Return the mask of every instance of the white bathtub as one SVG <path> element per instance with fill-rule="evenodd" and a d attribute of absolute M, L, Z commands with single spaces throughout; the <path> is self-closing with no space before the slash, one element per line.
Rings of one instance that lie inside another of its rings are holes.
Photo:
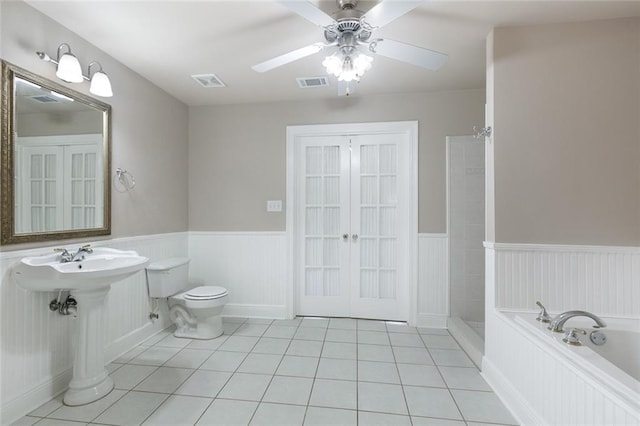
<path fill-rule="evenodd" d="M 585 329 L 588 335 L 579 335 L 584 346 L 571 346 L 561 341 L 565 333 L 554 333 L 547 329 L 547 325 L 535 320 L 535 314 L 516 312 L 498 312 L 490 338 L 499 343 L 492 346 L 500 348 L 483 365 L 483 372 L 492 386 L 496 385 L 498 394 L 506 400 L 519 419 L 525 424 L 600 425 L 640 425 L 640 320 L 628 319 L 603 318 L 608 327 L 601 329 L 607 336 L 607 342 L 601 346 L 594 346 L 588 337 L 594 323 L 590 318 L 575 317 L 566 322 L 564 328 L 575 327 Z"/>
<path fill-rule="evenodd" d="M 594 330 L 595 321 L 584 317 L 575 317 L 568 320 L 563 329 L 580 328 L 586 331 L 587 335 L 579 335 L 582 346 L 569 345 L 562 341 L 564 333 L 551 332 L 547 328 L 548 324 L 542 323 L 535 320 L 536 315 L 517 314 L 515 318 L 516 323 L 533 330 L 543 341 L 547 340 L 551 347 L 570 359 L 577 366 L 581 367 L 585 373 L 590 374 L 593 380 L 604 384 L 620 398 L 630 400 L 640 413 L 640 321 L 610 318 L 602 318 L 608 326 L 599 330 L 607 335 L 607 342 L 600 346 L 593 344 L 589 338 L 589 333 Z"/>

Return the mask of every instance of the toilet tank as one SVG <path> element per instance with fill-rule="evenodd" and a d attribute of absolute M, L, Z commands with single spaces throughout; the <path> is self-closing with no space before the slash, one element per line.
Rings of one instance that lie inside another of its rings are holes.
<path fill-rule="evenodd" d="M 190 259 L 186 258 L 170 258 L 151 263 L 146 269 L 149 294 L 151 298 L 165 298 L 176 294 L 184 290 L 188 287 L 188 268 Z"/>

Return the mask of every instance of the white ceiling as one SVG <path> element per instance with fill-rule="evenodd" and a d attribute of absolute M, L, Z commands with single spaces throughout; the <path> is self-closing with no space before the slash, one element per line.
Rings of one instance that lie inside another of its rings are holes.
<path fill-rule="evenodd" d="M 251 66 L 294 49 L 323 40 L 323 30 L 278 3 L 269 0 L 195 1 L 27 1 L 30 4 L 188 105 L 212 105 L 268 101 L 331 98 L 336 96 L 335 78 L 331 78 L 331 87 L 307 89 L 299 89 L 295 78 L 326 75 L 321 63 L 325 55 L 320 53 L 262 74 L 252 70 Z M 385 37 L 449 54 L 449 60 L 439 71 L 432 71 L 376 56 L 372 68 L 364 75 L 353 96 L 479 88 L 485 87 L 485 38 L 493 27 L 568 22 L 640 16 L 640 1 L 450 1 L 429 1 L 374 33 L 376 37 Z M 226 88 L 202 88 L 189 75 L 214 73 L 227 84 Z M 334 0 L 313 2 L 330 14 L 338 9 Z M 361 1 L 358 7 L 366 12 L 376 1 Z M 113 81 L 115 92 L 119 82 Z"/>

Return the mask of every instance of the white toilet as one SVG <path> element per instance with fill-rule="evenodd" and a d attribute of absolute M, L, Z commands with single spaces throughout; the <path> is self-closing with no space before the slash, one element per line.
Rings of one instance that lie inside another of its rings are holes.
<path fill-rule="evenodd" d="M 171 258 L 152 263 L 146 269 L 149 295 L 153 298 L 167 298 L 170 309 L 170 317 L 177 327 L 174 334 L 176 337 L 197 339 L 213 339 L 223 334 L 222 311 L 228 299 L 228 292 L 225 288 L 217 286 L 201 286 L 184 291 L 189 287 L 188 278 L 188 269 L 190 258 Z"/>

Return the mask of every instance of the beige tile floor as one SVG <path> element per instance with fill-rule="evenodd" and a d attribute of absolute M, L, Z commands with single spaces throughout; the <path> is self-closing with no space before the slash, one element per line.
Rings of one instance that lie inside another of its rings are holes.
<path fill-rule="evenodd" d="M 483 379 L 474 365 L 446 330 L 417 328 L 398 323 L 389 323 L 369 320 L 297 318 L 293 320 L 226 319 L 224 336 L 208 341 L 175 338 L 168 329 L 149 339 L 108 365 L 108 369 L 115 382 L 115 389 L 103 399 L 82 407 L 64 407 L 59 396 L 17 421 L 15 425 L 171 425 L 448 425 L 516 424 L 515 420 Z"/>

